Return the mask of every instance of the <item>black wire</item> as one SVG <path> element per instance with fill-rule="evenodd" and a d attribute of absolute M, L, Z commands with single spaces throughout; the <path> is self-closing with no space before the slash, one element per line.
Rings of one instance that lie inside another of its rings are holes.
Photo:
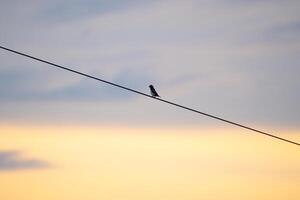
<path fill-rule="evenodd" d="M 53 66 L 58 68 L 72 72 L 92 79 L 106 83 L 119 88 L 145 96 L 165 103 L 191 111 L 205 116 L 231 124 L 243 128 L 274 138 L 283 141 L 300 146 L 300 144 L 296 142 L 280 137 L 261 131 L 244 125 L 227 120 L 216 116 L 199 111 L 194 109 L 171 102 L 160 98 L 156 98 L 152 96 L 136 90 L 108 81 L 89 75 L 60 65 L 51 62 L 32 56 L 1 46 L 0 47 L 0 48 L 10 52 L 36 60 Z"/>

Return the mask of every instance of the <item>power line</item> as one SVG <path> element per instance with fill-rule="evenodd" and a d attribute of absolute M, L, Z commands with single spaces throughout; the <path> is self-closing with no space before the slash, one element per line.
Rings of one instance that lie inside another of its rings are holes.
<path fill-rule="evenodd" d="M 146 97 L 178 107 L 183 109 L 197 113 L 211 118 L 243 128 L 262 134 L 279 140 L 293 144 L 300 146 L 300 143 L 277 136 L 272 134 L 255 129 L 238 123 L 234 122 L 209 114 L 178 104 L 159 98 L 152 97 L 152 96 L 147 94 L 127 87 L 102 79 L 81 72 L 50 62 L 30 55 L 11 49 L 1 46 L 0 47 L 2 49 L 28 58 L 42 62 L 55 67 L 58 68 L 83 76 L 114 86 L 128 91 L 133 92 Z"/>

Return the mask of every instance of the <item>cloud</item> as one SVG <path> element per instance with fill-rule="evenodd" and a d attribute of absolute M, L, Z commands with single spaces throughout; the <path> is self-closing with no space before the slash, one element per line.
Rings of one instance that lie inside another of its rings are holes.
<path fill-rule="evenodd" d="M 33 159 L 21 158 L 19 157 L 21 153 L 17 151 L 0 151 L 0 171 L 20 170 L 31 169 L 38 169 L 47 168 L 49 167 L 49 163 L 46 162 L 41 160 Z"/>
<path fill-rule="evenodd" d="M 142 1 L 130 3 L 126 1 L 118 5 L 113 1 L 91 1 L 87 3 L 83 1 L 69 2 L 45 1 L 35 4 L 27 4 L 23 10 L 21 4 L 17 1 L 1 8 L 0 17 L 1 27 L 5 27 L 1 33 L 1 39 L 9 46 L 62 65 L 146 92 L 149 82 L 153 83 L 163 97 L 207 112 L 243 122 L 257 123 L 270 125 L 299 126 L 300 122 L 298 104 L 300 97 L 298 91 L 300 87 L 299 70 L 299 55 L 300 48 L 299 29 L 300 15 L 298 10 L 299 1 L 233 1 L 229 0 L 211 1 L 190 1 Z M 135 95 L 79 78 L 62 71 L 49 69 L 45 65 L 32 62 L 1 52 L 0 81 L 0 109 L 5 115 L 0 116 L 1 120 L 8 119 L 12 120 L 24 115 L 28 119 L 37 120 L 35 116 L 42 116 L 46 119 L 46 115 L 53 112 L 54 107 L 60 108 L 61 120 L 71 117 L 83 122 L 94 120 L 87 116 L 97 116 L 97 111 L 108 118 L 95 117 L 94 122 L 105 121 L 113 122 L 125 113 L 138 113 L 143 110 L 144 115 L 127 115 L 126 120 L 129 124 L 141 120 L 161 123 L 169 121 L 197 123 L 199 121 L 185 115 L 175 114 L 168 109 L 146 104 Z M 5 19 L 6 12 L 12 12 L 13 8 L 18 10 L 9 23 Z M 78 105 L 84 104 L 85 108 L 70 108 L 70 101 Z"/>

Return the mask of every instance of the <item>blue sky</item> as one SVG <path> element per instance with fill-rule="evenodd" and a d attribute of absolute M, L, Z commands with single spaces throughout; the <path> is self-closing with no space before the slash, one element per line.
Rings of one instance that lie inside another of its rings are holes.
<path fill-rule="evenodd" d="M 53 1 L 2 1 L 0 8 L 0 39 L 2 45 L 40 57 L 144 92 L 148 92 L 148 85 L 153 84 L 163 98 L 213 114 L 243 123 L 272 127 L 299 128 L 300 120 L 300 92 L 300 60 L 299 56 L 300 48 L 300 16 L 299 11 L 300 3 L 296 1 L 176 1 Z M 154 102 L 124 91 L 52 68 L 46 65 L 0 51 L 0 122 L 50 123 L 115 124 L 155 126 L 168 125 L 215 125 L 219 123 Z"/>

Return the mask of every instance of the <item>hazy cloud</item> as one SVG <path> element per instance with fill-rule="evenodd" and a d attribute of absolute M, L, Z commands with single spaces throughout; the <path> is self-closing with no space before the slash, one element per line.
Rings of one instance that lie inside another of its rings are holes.
<path fill-rule="evenodd" d="M 40 160 L 34 159 L 20 158 L 20 155 L 21 153 L 17 151 L 0 151 L 0 171 L 14 170 L 18 170 L 31 169 L 45 168 L 49 167 L 49 164 L 47 162 Z"/>
<path fill-rule="evenodd" d="M 299 31 L 300 18 L 299 9 L 300 3 L 296 1 L 234 1 L 230 0 L 208 1 L 123 1 L 119 4 L 114 1 L 78 1 L 74 2 L 42 1 L 23 2 L 19 1 L 10 1 L 0 8 L 0 24 L 3 29 L 0 34 L 2 44 L 96 76 L 147 92 L 149 83 L 154 84 L 162 97 L 214 114 L 243 122 L 292 127 L 300 125 L 300 108 L 297 104 L 300 100 L 299 57 L 300 46 Z M 47 121 L 53 116 L 46 116 L 54 111 L 46 109 L 60 108 L 59 114 L 54 118 L 62 120 L 71 117 L 83 123 L 105 121 L 113 123 L 117 120 L 132 123 L 139 121 L 161 123 L 182 122 L 199 123 L 192 116 L 174 113 L 167 108 L 145 103 L 138 96 L 90 81 L 59 70 L 54 70 L 44 65 L 13 56 L 8 53 L 0 51 L 0 102 L 1 120 L 15 120 L 26 114 L 28 120 L 37 120 L 36 113 Z M 10 21 L 4 20 L 7 13 L 17 13 L 10 17 Z M 79 108 L 71 108 L 72 103 L 86 106 Z M 97 116 L 98 111 L 106 118 Z M 123 113 L 132 113 L 124 118 Z M 37 107 L 44 108 L 36 111 Z"/>

